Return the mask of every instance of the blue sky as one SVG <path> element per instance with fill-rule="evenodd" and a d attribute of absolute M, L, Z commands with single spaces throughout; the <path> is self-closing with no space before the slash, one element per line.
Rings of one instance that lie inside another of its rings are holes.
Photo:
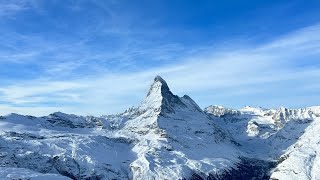
<path fill-rule="evenodd" d="M 179 95 L 189 94 L 202 108 L 214 104 L 237 108 L 247 105 L 277 108 L 283 106 L 294 108 L 307 106 L 320 105 L 320 1 L 284 1 L 280 0 L 260 1 L 204 1 L 164 0 L 145 1 L 113 0 L 108 1 L 98 0 L 68 0 L 64 1 L 52 0 L 43 1 L 39 0 L 0 0 L 0 114 L 7 114 L 12 112 L 35 115 L 43 115 L 56 111 L 86 115 L 95 115 L 115 113 L 139 104 L 146 94 L 154 76 L 159 75 L 166 79 L 173 92 Z"/>

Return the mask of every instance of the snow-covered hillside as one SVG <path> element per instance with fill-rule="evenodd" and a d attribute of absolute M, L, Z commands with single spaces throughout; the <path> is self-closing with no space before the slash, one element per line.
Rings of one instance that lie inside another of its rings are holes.
<path fill-rule="evenodd" d="M 242 109 L 237 110 L 220 106 L 209 106 L 203 110 L 188 96 L 178 97 L 171 92 L 167 84 L 161 77 L 157 76 L 154 80 L 146 97 L 139 106 L 130 108 L 123 113 L 98 117 L 89 116 L 85 117 L 57 112 L 44 117 L 37 117 L 12 114 L 5 116 L 0 116 L 0 179 L 16 179 L 20 178 L 31 179 L 269 179 L 270 175 L 274 179 L 319 179 L 320 158 L 319 160 L 320 141 L 318 132 L 320 131 L 320 107 L 314 107 L 299 109 L 290 109 L 282 108 L 276 109 L 256 108 L 247 106 Z"/>

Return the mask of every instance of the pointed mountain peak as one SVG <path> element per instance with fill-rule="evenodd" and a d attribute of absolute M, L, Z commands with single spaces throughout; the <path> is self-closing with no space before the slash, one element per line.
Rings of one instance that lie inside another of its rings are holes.
<path fill-rule="evenodd" d="M 162 111 L 171 112 L 173 111 L 173 106 L 177 105 L 184 106 L 185 106 L 178 96 L 174 95 L 170 90 L 165 80 L 159 76 L 156 76 L 152 85 L 151 86 L 147 96 L 144 100 L 140 107 L 140 108 L 145 109 L 157 109 Z"/>
<path fill-rule="evenodd" d="M 153 94 L 154 93 L 155 93 L 159 96 L 169 95 L 173 95 L 168 86 L 166 82 L 162 77 L 158 76 L 157 75 L 154 79 L 154 80 L 153 84 L 152 84 L 147 96 L 147 97 Z"/>
<path fill-rule="evenodd" d="M 161 76 L 157 76 L 154 78 L 154 82 L 160 82 L 161 83 L 166 84 L 166 82 Z"/>
<path fill-rule="evenodd" d="M 162 77 L 158 76 L 157 75 L 154 79 L 154 81 L 150 89 L 149 94 L 150 92 L 153 88 L 154 87 L 160 88 L 162 94 L 164 93 L 168 93 L 174 95 L 171 92 L 167 83 Z"/>

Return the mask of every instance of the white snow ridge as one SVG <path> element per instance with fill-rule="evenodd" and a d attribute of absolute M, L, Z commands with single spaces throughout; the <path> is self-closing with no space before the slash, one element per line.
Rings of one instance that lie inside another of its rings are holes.
<path fill-rule="evenodd" d="M 286 180 L 295 179 L 299 180 L 308 179 L 313 180 L 320 179 L 320 107 L 312 107 L 300 109 L 287 109 L 282 107 L 277 110 L 262 108 L 247 107 L 238 110 L 216 106 L 209 106 L 203 110 L 188 96 L 178 97 L 171 92 L 167 84 L 161 77 L 157 76 L 152 84 L 148 94 L 139 106 L 131 108 L 120 114 L 97 117 L 90 116 L 86 117 L 57 112 L 44 117 L 37 117 L 14 114 L 0 117 L 0 179 L 74 179 L 78 180 L 119 179 L 175 179 L 201 179 L 216 180 L 221 179 L 240 180 L 261 179 Z"/>

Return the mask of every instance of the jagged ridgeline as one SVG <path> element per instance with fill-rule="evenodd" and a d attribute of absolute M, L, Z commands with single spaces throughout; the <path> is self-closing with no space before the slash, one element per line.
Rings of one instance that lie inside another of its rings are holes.
<path fill-rule="evenodd" d="M 139 106 L 130 108 L 123 113 L 98 117 L 89 116 L 85 117 L 58 112 L 42 117 L 26 116 L 15 114 L 0 117 L 0 177 L 12 179 L 139 179 L 243 179 L 318 179 L 320 172 L 319 150 L 320 138 L 318 133 L 320 129 L 320 107 L 312 107 L 300 109 L 290 109 L 282 108 L 278 109 L 256 108 L 248 106 L 238 110 L 214 105 L 208 107 L 203 110 L 187 95 L 180 97 L 171 92 L 165 80 L 158 76 L 154 80 L 147 95 Z"/>

